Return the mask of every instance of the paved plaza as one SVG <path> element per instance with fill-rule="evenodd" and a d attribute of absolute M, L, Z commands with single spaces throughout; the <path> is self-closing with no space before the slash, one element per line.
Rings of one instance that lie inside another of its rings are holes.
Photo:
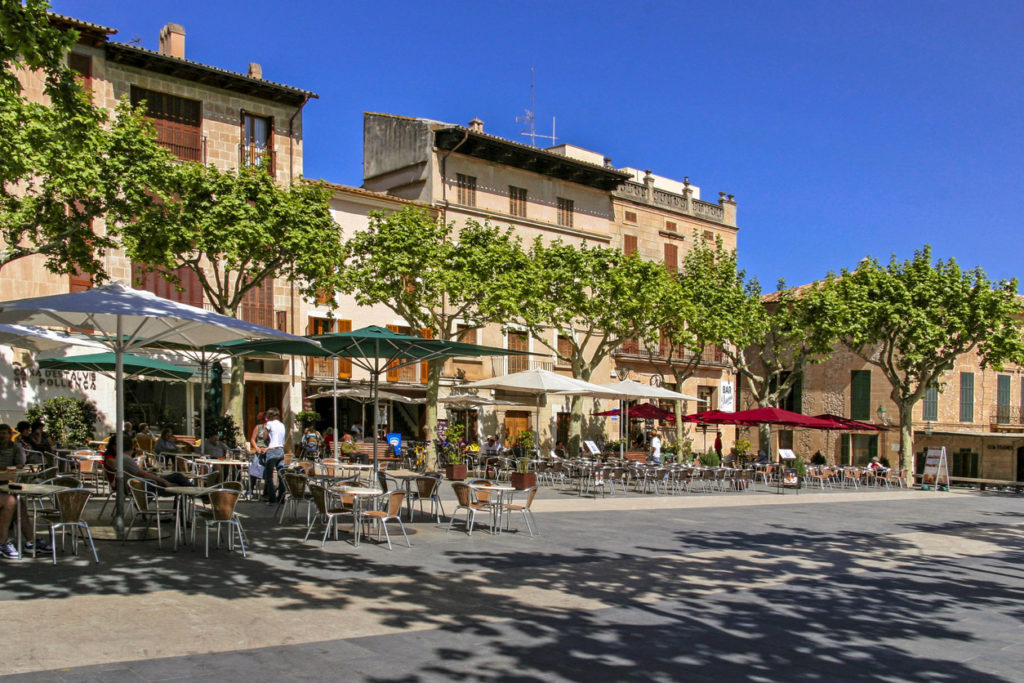
<path fill-rule="evenodd" d="M 253 680 L 365 680 L 369 681 L 590 680 L 1020 680 L 1024 651 L 1024 496 L 1003 493 L 889 491 L 711 494 L 582 498 L 546 489 L 535 504 L 539 535 L 531 539 L 519 521 L 520 530 L 498 536 L 481 529 L 470 537 L 424 521 L 413 524 L 412 549 L 335 541 L 302 544 L 303 522 L 276 526 L 266 505 L 241 504 L 252 546 L 247 560 L 222 548 L 205 560 L 201 551 L 157 549 L 155 541 L 99 544 L 101 565 L 63 556 L 57 568 L 42 559 L 3 563 L 4 670 L 26 681 Z"/>

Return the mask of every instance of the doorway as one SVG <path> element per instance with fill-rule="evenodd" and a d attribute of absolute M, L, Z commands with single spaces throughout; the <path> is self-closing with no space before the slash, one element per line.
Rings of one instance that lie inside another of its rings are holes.
<path fill-rule="evenodd" d="M 264 382 L 247 382 L 245 386 L 245 430 L 243 437 L 247 439 L 256 425 L 256 417 L 259 412 L 264 412 L 272 406 L 282 410 L 284 390 L 284 385 L 280 383 Z"/>
<path fill-rule="evenodd" d="M 1024 481 L 1024 446 L 1017 448 L 1016 463 L 1016 476 L 1015 481 L 1019 482 Z"/>
<path fill-rule="evenodd" d="M 507 445 L 511 446 L 521 432 L 530 429 L 530 412 L 526 411 L 506 411 L 504 421 L 504 432 Z"/>

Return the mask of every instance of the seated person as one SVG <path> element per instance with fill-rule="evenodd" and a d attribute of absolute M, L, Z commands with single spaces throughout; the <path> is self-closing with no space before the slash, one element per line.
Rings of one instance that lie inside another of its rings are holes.
<path fill-rule="evenodd" d="M 8 536 L 8 531 L 15 516 L 17 497 L 0 493 L 0 557 L 7 559 L 19 559 L 20 553 Z M 12 428 L 6 424 L 0 424 L 0 469 L 11 467 L 22 467 L 26 464 L 24 449 L 13 439 L 14 435 Z M 32 539 L 34 531 L 31 519 L 26 506 L 26 500 L 21 498 L 21 527 L 23 538 Z M 37 550 L 49 552 L 50 546 L 44 539 L 40 538 L 35 541 Z M 32 550 L 33 546 L 31 541 L 26 541 L 24 550 Z"/>
<path fill-rule="evenodd" d="M 342 458 L 349 458 L 358 457 L 357 453 L 358 449 L 350 433 L 343 434 L 343 436 L 339 446 L 339 451 Z"/>
<path fill-rule="evenodd" d="M 874 472 L 882 471 L 886 468 L 882 465 L 878 456 L 872 458 L 868 465 L 868 469 Z"/>
<path fill-rule="evenodd" d="M 324 435 L 324 443 L 325 451 L 333 458 L 334 433 L 333 428 L 326 428 Z"/>
<path fill-rule="evenodd" d="M 140 423 L 134 438 L 134 444 L 136 448 L 150 453 L 154 452 L 155 446 L 155 440 L 152 435 L 148 423 Z"/>
<path fill-rule="evenodd" d="M 31 423 L 31 431 L 29 436 L 29 440 L 32 445 L 32 449 L 45 453 L 55 454 L 55 446 L 49 439 L 44 431 L 44 424 L 41 419 L 37 419 Z"/>
<path fill-rule="evenodd" d="M 769 463 L 769 458 L 767 454 L 763 450 L 759 450 L 757 459 L 755 462 L 758 464 L 765 464 Z"/>
<path fill-rule="evenodd" d="M 303 455 L 310 458 L 318 456 L 320 452 L 320 448 L 323 440 L 318 431 L 314 427 L 310 426 L 305 428 L 302 438 L 301 443 Z"/>
<path fill-rule="evenodd" d="M 125 477 L 133 477 L 153 481 L 160 494 L 163 488 L 169 486 L 192 486 L 192 482 L 183 473 L 175 472 L 162 476 L 139 467 L 135 460 L 136 451 L 133 447 L 133 440 L 125 433 L 123 440 L 123 451 L 122 460 Z M 108 441 L 104 456 L 104 468 L 111 478 L 115 475 L 117 468 L 117 445 L 116 435 L 112 435 Z"/>
<path fill-rule="evenodd" d="M 483 451 L 485 455 L 498 455 L 500 451 L 501 447 L 495 436 L 492 435 L 488 437 L 485 445 Z"/>
<path fill-rule="evenodd" d="M 202 449 L 205 453 L 206 457 L 220 459 L 227 457 L 227 446 L 221 443 L 219 434 L 214 434 L 207 438 L 203 448 Z"/>
<path fill-rule="evenodd" d="M 40 453 L 28 453 L 28 451 L 37 451 L 32 442 L 31 437 L 31 426 L 29 422 L 23 420 L 17 423 L 16 427 L 17 435 L 14 440 L 21 448 L 25 453 L 25 464 L 41 464 L 42 460 Z"/>
<path fill-rule="evenodd" d="M 166 428 L 161 431 L 160 436 L 155 442 L 155 453 L 181 453 L 183 452 L 175 438 L 172 428 Z"/>

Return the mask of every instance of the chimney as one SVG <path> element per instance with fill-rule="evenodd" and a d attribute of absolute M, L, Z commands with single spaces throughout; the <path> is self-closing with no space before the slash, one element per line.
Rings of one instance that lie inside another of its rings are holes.
<path fill-rule="evenodd" d="M 183 59 L 185 58 L 185 30 L 183 26 L 173 23 L 167 23 L 161 30 L 159 36 L 159 53 L 165 55 Z"/>
<path fill-rule="evenodd" d="M 248 68 L 248 77 L 256 79 L 262 79 L 262 69 L 260 63 L 250 62 Z"/>
<path fill-rule="evenodd" d="M 478 118 L 475 118 L 469 122 L 468 127 L 470 131 L 474 132 L 483 133 L 484 131 L 484 122 Z"/>

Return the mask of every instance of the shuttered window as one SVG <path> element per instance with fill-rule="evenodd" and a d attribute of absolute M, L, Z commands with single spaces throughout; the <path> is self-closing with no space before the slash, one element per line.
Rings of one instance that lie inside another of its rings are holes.
<path fill-rule="evenodd" d="M 997 422 L 1004 424 L 1010 422 L 1010 413 L 1011 379 L 1010 375 L 998 375 L 997 380 Z"/>
<path fill-rule="evenodd" d="M 510 331 L 508 334 L 508 349 L 518 351 L 529 351 L 528 335 L 524 332 Z M 508 356 L 508 373 L 513 373 L 528 370 L 529 366 L 528 356 L 516 355 Z"/>
<path fill-rule="evenodd" d="M 857 420 L 871 420 L 871 372 L 868 370 L 855 370 L 851 372 L 851 405 L 850 418 Z"/>
<path fill-rule="evenodd" d="M 974 374 L 970 372 L 962 372 L 960 382 L 960 422 L 974 422 Z"/>
<path fill-rule="evenodd" d="M 132 85 L 131 90 L 131 103 L 135 107 L 144 101 L 146 105 L 146 115 L 153 120 L 159 144 L 169 149 L 180 159 L 186 161 L 203 161 L 201 125 L 202 120 L 201 102 L 143 88 Z"/>
<path fill-rule="evenodd" d="M 132 282 L 134 287 L 153 293 L 163 298 L 201 308 L 203 307 L 203 293 L 198 274 L 190 268 L 183 266 L 172 271 L 179 280 L 179 284 L 172 284 L 165 279 L 159 270 L 147 272 L 139 265 L 132 264 Z"/>
<path fill-rule="evenodd" d="M 676 244 L 664 244 L 664 258 L 666 269 L 673 273 L 678 270 L 678 249 Z"/>
<path fill-rule="evenodd" d="M 623 240 L 623 253 L 627 256 L 634 254 L 637 250 L 637 237 L 634 235 L 624 235 Z"/>
<path fill-rule="evenodd" d="M 922 419 L 926 421 L 938 421 L 938 388 L 932 387 L 926 391 L 923 401 Z"/>

